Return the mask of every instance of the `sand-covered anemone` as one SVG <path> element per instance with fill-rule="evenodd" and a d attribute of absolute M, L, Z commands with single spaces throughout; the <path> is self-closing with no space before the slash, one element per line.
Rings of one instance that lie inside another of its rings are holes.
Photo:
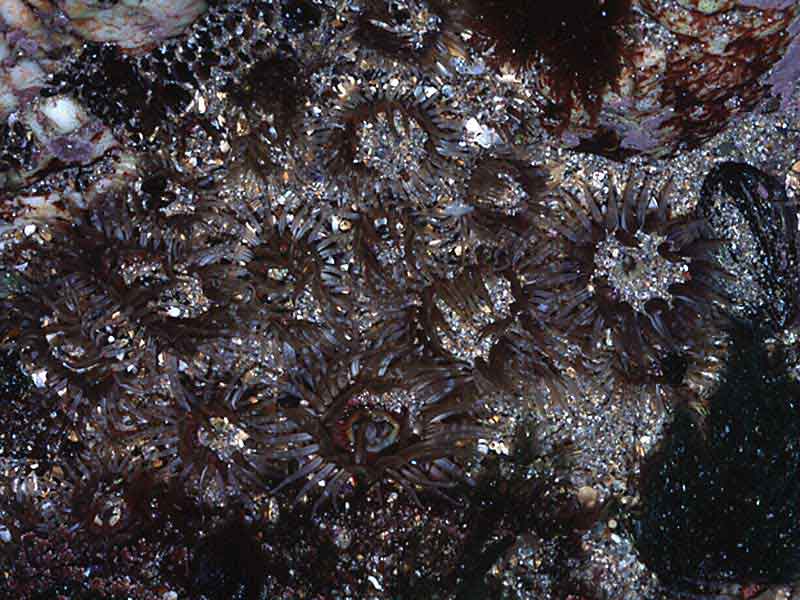
<path fill-rule="evenodd" d="M 190 496 L 212 505 L 223 505 L 230 499 L 242 499 L 262 488 L 261 479 L 270 471 L 261 439 L 262 434 L 274 412 L 269 378 L 259 379 L 250 371 L 224 379 L 219 376 L 189 383 L 186 373 L 190 367 L 167 355 L 164 366 L 166 377 L 151 387 L 151 391 L 141 390 L 126 397 L 122 406 L 121 416 L 127 426 L 122 438 L 141 454 L 143 463 L 155 477 L 179 486 Z"/>
<path fill-rule="evenodd" d="M 430 276 L 453 278 L 465 268 L 477 264 L 492 264 L 496 268 L 508 268 L 513 246 L 522 239 L 529 237 L 539 222 L 543 211 L 547 177 L 542 167 L 520 158 L 504 154 L 480 156 L 470 168 L 469 175 L 460 180 L 458 186 L 452 186 L 447 193 L 431 197 L 422 208 L 412 213 L 415 230 L 413 249 L 418 269 Z"/>
<path fill-rule="evenodd" d="M 470 481 L 463 464 L 474 451 L 477 440 L 493 435 L 474 418 L 474 402 L 460 402 L 453 395 L 432 401 L 425 394 L 425 385 L 417 385 L 408 377 L 375 377 L 360 368 L 358 361 L 347 363 L 342 361 L 339 366 L 332 365 L 330 370 L 309 364 L 296 370 L 291 384 L 277 403 L 277 416 L 265 441 L 272 448 L 266 456 L 289 463 L 290 473 L 272 491 L 278 491 L 296 483 L 299 489 L 294 492 L 296 502 L 308 498 L 315 510 L 329 501 L 338 507 L 339 500 L 353 493 L 376 493 L 383 497 L 392 489 L 405 492 L 418 501 L 421 492 L 441 492 Z"/>
<path fill-rule="evenodd" d="M 333 102 L 312 112 L 318 115 L 308 127 L 310 148 L 326 166 L 330 175 L 341 181 L 359 197 L 394 195 L 401 199 L 431 190 L 444 184 L 463 151 L 459 145 L 460 131 L 445 98 L 435 86 L 415 79 L 403 82 L 387 73 L 372 70 L 357 77 L 346 75 L 330 94 L 336 96 Z"/>
<path fill-rule="evenodd" d="M 451 58 L 465 55 L 464 44 L 458 35 L 461 25 L 458 12 L 442 0 L 414 0 L 399 2 L 383 0 L 367 0 L 362 3 L 350 34 L 359 45 L 370 49 L 382 57 L 414 65 L 421 65 L 448 70 Z"/>
<path fill-rule="evenodd" d="M 452 363 L 452 370 L 459 373 L 460 384 L 454 387 L 464 395 L 475 394 L 477 398 L 483 393 L 502 390 L 515 393 L 525 393 L 541 385 L 547 388 L 554 399 L 561 399 L 566 390 L 560 373 L 557 345 L 551 331 L 536 320 L 521 282 L 511 268 L 494 272 L 487 268 L 470 268 L 451 281 L 437 281 L 424 291 L 422 309 L 422 323 L 431 351 L 447 364 Z M 426 371 L 447 373 L 440 366 Z"/>
<path fill-rule="evenodd" d="M 259 58 L 248 67 L 238 85 L 230 85 L 230 92 L 234 103 L 242 108 L 251 126 L 262 131 L 269 139 L 284 140 L 298 129 L 297 117 L 301 112 L 306 96 L 309 92 L 308 77 L 304 67 L 293 54 L 280 48 L 272 53 Z"/>
<path fill-rule="evenodd" d="M 350 272 L 352 222 L 323 205 L 312 207 L 304 196 L 285 189 L 280 197 L 262 200 L 247 197 L 243 202 L 232 201 L 224 213 L 235 231 L 242 231 L 242 252 L 237 259 L 219 263 L 206 273 L 210 280 L 218 280 L 213 287 L 236 299 L 235 314 L 242 328 L 275 336 L 299 351 L 308 346 L 320 348 L 324 345 L 331 347 L 347 339 L 353 307 L 353 282 Z"/>
<path fill-rule="evenodd" d="M 143 470 L 137 460 L 120 449 L 106 445 L 83 451 L 76 459 L 67 463 L 66 480 L 68 487 L 69 518 L 72 526 L 109 539 L 118 539 L 122 536 L 135 536 L 137 527 L 152 518 L 148 505 L 155 488 L 155 481 Z"/>
<path fill-rule="evenodd" d="M 586 186 L 580 194 L 563 193 L 563 217 L 554 219 L 552 224 L 563 247 L 563 254 L 540 274 L 536 286 L 542 290 L 542 310 L 549 313 L 554 323 L 591 358 L 610 351 L 614 356 L 614 366 L 624 377 L 636 377 L 659 369 L 658 363 L 671 352 L 681 353 L 691 349 L 695 335 L 714 322 L 714 303 L 726 301 L 719 282 L 724 273 L 714 253 L 723 242 L 703 236 L 704 219 L 675 214 L 670 181 L 658 187 L 631 177 L 620 191 L 611 181 L 604 203 Z"/>

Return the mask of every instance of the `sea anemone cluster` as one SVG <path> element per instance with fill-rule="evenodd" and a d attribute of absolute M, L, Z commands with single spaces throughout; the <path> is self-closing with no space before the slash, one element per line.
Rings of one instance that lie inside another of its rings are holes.
<path fill-rule="evenodd" d="M 389 378 L 372 380 L 360 372 L 357 365 L 352 364 L 342 373 L 328 372 L 321 381 L 297 380 L 280 400 L 282 419 L 271 428 L 268 442 L 274 449 L 269 456 L 288 458 L 299 462 L 296 471 L 282 481 L 275 489 L 281 489 L 298 480 L 306 480 L 297 495 L 298 501 L 318 485 L 325 485 L 314 505 L 314 511 L 329 497 L 335 502 L 345 488 L 355 485 L 368 489 L 376 484 L 395 483 L 418 501 L 415 486 L 437 490 L 450 488 L 470 480 L 454 459 L 462 455 L 469 456 L 476 439 L 492 437 L 492 433 L 474 423 L 469 400 L 447 391 L 438 400 L 435 388 L 424 386 L 418 391 Z M 409 394 L 421 394 L 431 393 L 432 400 L 409 399 Z"/>
<path fill-rule="evenodd" d="M 695 427 L 703 414 L 736 417 L 723 377 L 744 377 L 754 399 L 768 383 L 792 390 L 788 376 L 763 382 L 737 370 L 740 335 L 728 327 L 728 313 L 767 321 L 787 348 L 798 319 L 796 210 L 777 179 L 744 163 L 711 166 L 700 194 L 672 183 L 668 166 L 609 168 L 595 156 L 563 178 L 558 157 L 595 154 L 622 161 L 637 153 L 665 156 L 699 144 L 770 94 L 781 101 L 798 7 L 783 1 L 616 0 L 552 3 L 455 0 L 9 1 L 0 8 L 0 439 L 0 587 L 18 598 L 477 598 L 604 599 L 585 548 L 618 509 L 612 492 L 580 501 L 568 411 L 598 396 L 682 407 Z M 643 563 L 664 579 L 685 576 L 685 564 L 656 564 L 653 508 L 635 534 Z M 734 211 L 747 225 L 763 263 L 738 270 L 727 220 Z M 657 506 L 669 485 L 656 486 L 652 467 L 642 481 L 645 507 Z M 738 294 L 742 271 L 762 289 L 757 302 Z M 772 343 L 759 333 L 757 360 Z M 732 448 L 726 445 L 713 459 L 724 464 Z M 730 568 L 718 579 L 741 580 Z"/>

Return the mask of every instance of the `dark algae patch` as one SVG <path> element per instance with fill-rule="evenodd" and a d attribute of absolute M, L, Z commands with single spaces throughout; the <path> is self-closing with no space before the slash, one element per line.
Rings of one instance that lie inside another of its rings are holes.
<path fill-rule="evenodd" d="M 494 50 L 494 60 L 497 65 L 508 65 L 517 70 L 525 70 L 537 64 L 543 64 L 545 77 L 560 105 L 553 111 L 569 113 L 574 104 L 581 103 L 593 114 L 599 109 L 603 93 L 615 82 L 623 65 L 625 44 L 622 32 L 629 20 L 631 12 L 630 0 L 567 0 L 560 2 L 541 2 L 533 0 L 469 0 L 468 5 L 469 23 Z"/>
<path fill-rule="evenodd" d="M 676 589 L 696 591 L 717 583 L 774 584 L 794 581 L 800 573 L 800 522 L 797 515 L 800 504 L 800 480 L 796 477 L 800 463 L 800 386 L 789 373 L 782 352 L 758 329 L 750 325 L 734 324 L 727 367 L 717 391 L 710 398 L 707 415 L 702 419 L 688 411 L 678 412 L 662 443 L 647 460 L 642 471 L 641 490 L 642 506 L 634 528 L 639 557 L 665 584 Z"/>

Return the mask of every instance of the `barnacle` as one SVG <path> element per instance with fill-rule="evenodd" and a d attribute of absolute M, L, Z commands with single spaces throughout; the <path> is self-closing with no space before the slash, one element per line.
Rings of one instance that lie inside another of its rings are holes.
<path fill-rule="evenodd" d="M 15 185 L 46 174 L 48 170 L 65 165 L 91 163 L 118 145 L 110 130 L 90 114 L 70 96 L 60 95 L 47 98 L 38 98 L 22 107 L 18 117 L 10 120 L 12 127 L 7 131 L 18 138 L 19 145 L 10 147 L 7 151 L 20 151 L 20 156 L 6 162 L 21 170 L 9 172 L 11 181 Z M 14 140 L 10 139 L 5 142 L 13 144 Z M 15 122 L 22 125 L 14 127 Z"/>
<path fill-rule="evenodd" d="M 555 286 L 557 300 L 547 308 L 564 333 L 579 343 L 590 356 L 613 348 L 616 364 L 623 375 L 647 372 L 665 355 L 691 347 L 691 334 L 701 323 L 712 324 L 714 303 L 726 301 L 718 280 L 724 274 L 713 253 L 722 242 L 702 236 L 703 220 L 675 215 L 671 206 L 669 181 L 656 191 L 646 183 L 640 184 L 630 177 L 620 193 L 612 181 L 603 210 L 588 187 L 580 197 L 566 192 L 563 197 L 566 221 L 552 223 L 563 239 L 564 255 L 536 284 L 540 287 Z"/>
<path fill-rule="evenodd" d="M 365 73 L 362 80 L 349 76 L 339 85 L 337 102 L 312 125 L 309 141 L 332 175 L 344 181 L 357 196 L 393 196 L 402 198 L 443 185 L 461 153 L 458 128 L 448 113 L 448 107 L 437 92 L 420 84 L 413 88 L 390 81 L 381 72 Z"/>
<path fill-rule="evenodd" d="M 64 31 L 55 31 L 48 23 L 49 11 L 54 8 L 47 3 L 39 3 L 35 8 L 22 0 L 9 0 L 3 4 L 2 18 L 4 27 L 0 37 L 0 55 L 3 59 L 3 65 L 0 69 L 0 88 L 3 92 L 0 102 L 0 121 L 6 123 L 9 116 L 29 102 L 46 83 L 47 74 L 59 69 L 59 55 L 68 54 L 75 40 Z"/>
<path fill-rule="evenodd" d="M 457 459 L 472 454 L 472 446 L 479 438 L 492 435 L 474 421 L 472 403 L 451 397 L 429 403 L 420 397 L 414 386 L 392 377 L 375 378 L 360 370 L 357 361 L 327 373 L 305 368 L 297 372 L 286 396 L 278 402 L 278 418 L 272 426 L 272 436 L 266 440 L 272 448 L 271 457 L 295 462 L 292 472 L 272 492 L 299 481 L 304 483 L 296 495 L 296 501 L 312 495 L 315 487 L 324 486 L 314 504 L 314 511 L 329 499 L 338 505 L 338 499 L 355 488 L 365 492 L 376 486 L 383 491 L 397 486 L 417 501 L 419 489 L 430 491 L 451 488 L 469 480 Z"/>

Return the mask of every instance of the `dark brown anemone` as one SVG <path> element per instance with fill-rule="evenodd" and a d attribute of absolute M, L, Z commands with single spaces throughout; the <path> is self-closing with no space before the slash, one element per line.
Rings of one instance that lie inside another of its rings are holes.
<path fill-rule="evenodd" d="M 347 271 L 352 223 L 324 208 L 297 207 L 295 211 L 278 204 L 249 202 L 246 229 L 254 233 L 255 239 L 249 248 L 247 261 L 220 266 L 221 285 L 242 299 L 236 312 L 251 331 L 266 331 L 298 350 L 308 346 L 322 347 L 325 338 L 337 337 L 339 343 L 345 339 L 353 303 L 350 277 Z"/>
<path fill-rule="evenodd" d="M 152 477 L 141 469 L 141 464 L 120 448 L 104 447 L 85 451 L 76 460 L 66 463 L 71 491 L 69 499 L 69 513 L 74 525 L 108 541 L 136 535 L 136 530 L 149 516 L 148 502 L 155 487 L 155 482 Z"/>
<path fill-rule="evenodd" d="M 377 294 L 385 293 L 400 294 L 409 288 L 416 287 L 419 282 L 418 272 L 414 259 L 413 245 L 415 234 L 413 216 L 399 205 L 396 210 L 387 207 L 365 204 L 359 210 L 358 218 L 354 225 L 354 253 L 360 264 L 365 286 Z"/>
<path fill-rule="evenodd" d="M 234 103 L 244 111 L 250 126 L 264 135 L 267 139 L 280 141 L 297 132 L 297 117 L 302 111 L 304 101 L 309 92 L 308 76 L 303 66 L 293 54 L 283 49 L 278 49 L 274 53 L 256 60 L 245 72 L 240 81 L 230 85 L 229 92 Z"/>
<path fill-rule="evenodd" d="M 359 45 L 373 50 L 382 56 L 407 63 L 447 68 L 451 57 L 465 55 L 463 43 L 457 34 L 460 27 L 456 13 L 443 0 L 412 0 L 402 5 L 386 0 L 366 0 L 356 20 L 353 38 Z"/>
<path fill-rule="evenodd" d="M 493 264 L 507 261 L 509 248 L 523 236 L 527 236 L 541 217 L 546 178 L 543 168 L 523 160 L 506 156 L 484 156 L 476 162 L 463 190 L 440 196 L 415 214 L 416 233 L 414 248 L 418 264 L 425 266 L 431 263 L 431 270 L 436 270 L 436 264 L 448 264 L 456 273 L 467 265 L 487 262 L 487 255 Z"/>
<path fill-rule="evenodd" d="M 587 187 L 580 197 L 567 193 L 563 196 L 564 220 L 552 225 L 562 235 L 563 255 L 546 273 L 541 273 L 536 287 L 550 290 L 542 292 L 542 310 L 549 313 L 562 331 L 591 358 L 610 350 L 614 355 L 614 364 L 622 375 L 635 378 L 648 376 L 661 370 L 660 363 L 670 353 L 684 353 L 694 345 L 694 337 L 714 322 L 715 303 L 727 301 L 719 285 L 724 273 L 717 261 L 715 252 L 723 242 L 703 237 L 704 221 L 675 215 L 670 204 L 671 186 L 669 182 L 655 192 L 646 182 L 638 185 L 633 177 L 627 181 L 621 196 L 612 182 L 603 209 Z"/>
<path fill-rule="evenodd" d="M 463 4 L 468 25 L 479 34 L 472 40 L 481 49 L 491 48 L 490 61 L 499 66 L 507 65 L 518 71 L 523 71 L 535 66 L 540 67 L 543 81 L 555 103 L 549 110 L 555 114 L 568 116 L 574 104 L 582 104 L 590 114 L 597 114 L 604 92 L 616 82 L 624 62 L 625 41 L 622 32 L 631 17 L 631 0 L 566 0 L 562 2 L 544 2 L 533 0 L 464 0 Z"/>
<path fill-rule="evenodd" d="M 374 378 L 359 371 L 358 361 L 344 366 L 340 372 L 316 373 L 306 369 L 298 372 L 286 395 L 278 403 L 278 416 L 271 428 L 270 458 L 292 462 L 291 472 L 272 492 L 277 491 L 297 482 L 304 483 L 296 494 L 296 501 L 315 496 L 314 511 L 330 499 L 338 507 L 338 499 L 356 490 L 366 494 L 375 487 L 381 495 L 393 488 L 405 491 L 417 502 L 419 491 L 442 491 L 470 481 L 458 459 L 470 456 L 478 439 L 492 437 L 492 433 L 478 424 L 472 414 L 474 402 L 459 403 L 455 397 L 429 403 L 419 387 L 407 378 Z"/>
<path fill-rule="evenodd" d="M 494 156 L 486 156 L 479 160 L 473 169 L 468 184 L 466 196 L 468 200 L 475 208 L 477 222 L 487 222 L 486 227 L 488 235 L 495 235 L 498 231 L 497 221 L 515 231 L 524 231 L 528 229 L 532 217 L 531 213 L 540 208 L 542 197 L 546 189 L 547 174 L 542 167 L 514 157 Z"/>
<path fill-rule="evenodd" d="M 261 433 L 275 412 L 264 397 L 269 396 L 266 380 L 251 380 L 250 376 L 235 377 L 226 382 L 213 379 L 202 384 L 198 379 L 192 384 L 183 383 L 179 364 L 173 356 L 166 359 L 169 383 L 163 393 L 140 393 L 126 400 L 125 411 L 131 424 L 124 438 L 139 449 L 146 463 L 159 478 L 181 485 L 189 495 L 211 505 L 223 505 L 231 498 L 243 499 L 261 487 L 260 478 L 269 468 L 265 464 Z"/>
<path fill-rule="evenodd" d="M 368 81 L 350 81 L 342 84 L 341 88 L 348 88 L 320 122 L 313 124 L 310 143 L 332 175 L 342 179 L 358 196 L 389 195 L 401 198 L 428 190 L 441 183 L 454 168 L 456 159 L 463 153 L 458 143 L 460 134 L 459 126 L 447 115 L 447 108 L 438 94 L 425 98 L 416 98 L 413 92 L 390 86 L 381 73 L 368 73 L 363 76 Z"/>
<path fill-rule="evenodd" d="M 522 284 L 511 267 L 495 271 L 485 268 L 471 268 L 452 280 L 436 282 L 425 291 L 422 308 L 423 327 L 434 354 L 445 361 L 461 365 L 464 386 L 478 395 L 482 392 L 504 390 L 522 394 L 542 383 L 554 399 L 562 398 L 565 391 L 564 382 L 558 366 L 558 352 L 552 332 L 535 320 Z"/>

